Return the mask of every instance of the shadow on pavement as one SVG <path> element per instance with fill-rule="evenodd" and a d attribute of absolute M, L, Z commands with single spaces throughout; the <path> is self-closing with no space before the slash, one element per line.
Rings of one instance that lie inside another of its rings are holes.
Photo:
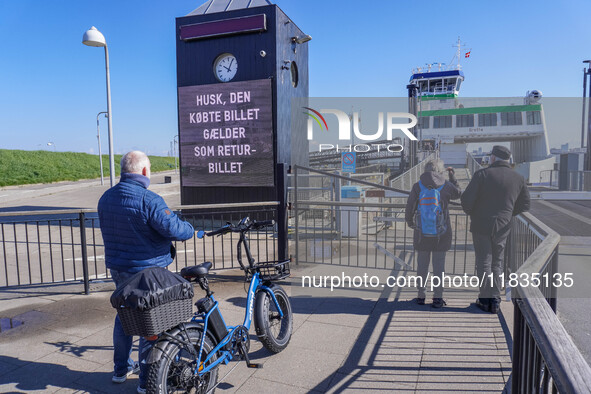
<path fill-rule="evenodd" d="M 82 385 L 76 382 L 91 379 L 110 383 L 112 372 L 89 372 L 73 370 L 63 365 L 41 362 L 31 362 L 24 365 L 23 361 L 16 358 L 0 355 L 0 365 L 22 365 L 23 366 L 15 370 L 4 374 L 0 378 L 0 385 L 16 384 L 15 389 L 20 390 L 15 392 L 29 391 L 36 390 L 49 390 L 50 386 L 60 388 L 80 390 Z M 105 391 L 109 391 L 108 387 L 105 387 Z"/>

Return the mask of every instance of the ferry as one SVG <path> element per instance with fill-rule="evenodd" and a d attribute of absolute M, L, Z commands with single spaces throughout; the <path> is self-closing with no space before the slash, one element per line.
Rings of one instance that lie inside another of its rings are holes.
<path fill-rule="evenodd" d="M 460 98 L 459 93 L 465 78 L 460 61 L 462 57 L 462 44 L 458 37 L 455 54 L 449 66 L 442 63 L 429 64 L 413 70 L 409 87 L 415 91 L 418 122 L 417 133 L 423 149 L 438 149 L 441 159 L 449 166 L 465 166 L 468 160 L 466 146 L 470 143 L 509 143 L 516 169 L 528 179 L 538 177 L 541 170 L 552 169 L 554 158 L 550 156 L 541 92 L 537 90 L 528 91 L 524 97 L 518 98 Z"/>

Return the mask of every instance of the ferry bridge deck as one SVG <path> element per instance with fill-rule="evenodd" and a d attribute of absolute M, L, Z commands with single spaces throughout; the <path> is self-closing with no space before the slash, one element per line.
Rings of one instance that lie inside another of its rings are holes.
<path fill-rule="evenodd" d="M 272 388 L 288 392 L 399 391 L 418 392 L 470 391 L 499 392 L 510 389 L 517 375 L 521 377 L 513 392 L 526 392 L 537 386 L 548 392 L 555 383 L 560 392 L 589 391 L 591 374 L 577 347 L 588 357 L 587 340 L 573 336 L 574 344 L 552 311 L 552 301 L 523 296 L 518 312 L 511 302 L 503 302 L 500 316 L 484 313 L 472 305 L 477 291 L 464 286 L 445 290 L 448 305 L 440 310 L 414 304 L 415 288 L 403 287 L 335 290 L 301 287 L 301 277 L 346 273 L 350 275 L 405 276 L 413 274 L 414 258 L 409 232 L 401 220 L 399 203 L 404 201 L 403 193 L 362 184 L 363 180 L 342 179 L 330 174 L 314 178 L 301 167 L 295 177 L 302 191 L 295 191 L 291 219 L 292 238 L 289 251 L 298 258 L 289 283 L 296 316 L 292 342 L 285 352 L 272 357 L 253 342 L 253 358 L 264 364 L 263 370 L 249 370 L 241 365 L 217 391 L 222 392 L 249 392 Z M 104 275 L 100 234 L 94 228 L 86 233 L 92 294 L 88 297 L 58 294 L 81 290 L 81 285 L 71 276 L 64 282 L 58 273 L 55 286 L 46 275 L 59 266 L 66 267 L 65 274 L 73 276 L 72 267 L 82 273 L 78 223 L 63 223 L 63 244 L 52 245 L 46 236 L 57 233 L 57 223 L 45 218 L 41 227 L 3 216 L 3 264 L 9 286 L 0 291 L 2 317 L 23 319 L 28 327 L 16 328 L 0 334 L 1 365 L 0 390 L 37 389 L 54 391 L 75 389 L 92 392 L 118 392 L 108 384 L 111 361 L 108 346 L 113 312 L 108 305 L 109 284 Z M 546 246 L 558 236 L 530 215 L 517 225 L 519 235 L 510 254 L 512 270 L 543 262 L 539 269 L 554 269 L 556 254 Z M 562 235 L 591 236 L 588 204 L 584 202 L 535 202 L 531 212 Z M 175 269 L 204 259 L 213 260 L 217 268 L 235 267 L 231 252 L 236 240 L 225 238 L 206 244 L 194 239 L 179 248 Z M 467 220 L 460 211 L 453 211 L 454 245 L 447 256 L 446 273 L 474 272 L 473 253 Z M 242 283 L 226 271 L 217 271 L 211 280 L 230 322 L 239 319 L 243 305 Z M 328 188 L 341 187 L 350 182 L 367 187 L 365 202 L 328 201 Z M 559 267 L 574 265 L 591 255 L 591 250 L 575 244 L 583 238 L 567 238 L 570 244 L 560 247 Z M 7 205 L 37 207 L 48 205 L 57 208 L 64 195 L 35 193 L 28 199 L 11 199 Z M 263 233 L 252 238 L 257 245 L 256 257 L 274 258 L 273 234 Z M 580 299 L 570 304 L 557 301 L 579 333 L 588 331 L 581 326 Z M 27 377 L 42 365 L 50 373 L 34 385 Z M 169 200 L 179 197 L 156 182 L 154 186 Z M 14 286 L 17 254 L 22 286 Z M 471 172 L 457 169 L 462 184 L 466 185 Z M 94 193 L 87 184 L 84 191 L 67 189 L 68 195 Z M 210 219 L 205 209 L 199 222 L 205 227 Z M 580 268 L 579 277 L 591 278 L 584 268 Z M 132 391 L 128 383 L 119 392 Z M 514 332 L 514 316 L 520 323 Z M 39 278 L 39 265 L 46 269 Z M 229 214 L 228 219 L 235 220 L 238 214 Z M 516 356 L 521 361 L 514 370 Z"/>

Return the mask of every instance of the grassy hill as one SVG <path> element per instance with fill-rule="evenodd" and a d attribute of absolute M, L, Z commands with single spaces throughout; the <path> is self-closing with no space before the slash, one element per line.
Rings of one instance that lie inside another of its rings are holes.
<path fill-rule="evenodd" d="M 92 155 L 84 153 L 68 152 L 33 151 L 11 150 L 0 149 L 0 186 L 42 183 L 50 183 L 60 181 L 100 178 L 100 172 L 99 159 L 98 155 Z M 155 172 L 169 170 L 174 168 L 174 157 L 166 157 L 150 156 L 151 166 L 151 171 Z M 104 176 L 108 181 L 109 173 L 109 160 L 108 155 L 103 155 L 103 166 Z M 122 155 L 115 155 L 116 175 L 119 175 L 120 169 L 119 163 Z"/>

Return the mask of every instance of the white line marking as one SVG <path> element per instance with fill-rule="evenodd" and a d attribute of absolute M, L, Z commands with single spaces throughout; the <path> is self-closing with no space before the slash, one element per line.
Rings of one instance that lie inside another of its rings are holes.
<path fill-rule="evenodd" d="M 538 200 L 541 204 L 565 214 L 585 223 L 591 225 L 591 221 L 590 219 L 575 213 L 569 210 L 543 200 Z"/>

